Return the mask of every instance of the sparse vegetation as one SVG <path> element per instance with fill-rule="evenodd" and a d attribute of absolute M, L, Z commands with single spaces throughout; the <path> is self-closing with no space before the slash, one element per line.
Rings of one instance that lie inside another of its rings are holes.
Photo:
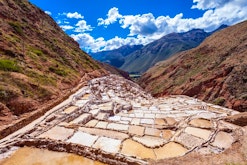
<path fill-rule="evenodd" d="M 29 71 L 28 70 L 27 75 L 33 79 L 34 83 L 37 83 L 38 85 L 51 86 L 56 86 L 56 79 L 52 76 L 47 75 L 49 74 L 43 75 L 42 75 L 37 72 L 33 71 Z"/>
<path fill-rule="evenodd" d="M 224 165 L 246 165 L 247 163 L 246 161 L 246 164 L 238 163 L 227 163 Z"/>
<path fill-rule="evenodd" d="M 27 11 L 25 12 L 30 12 L 30 10 L 26 4 L 26 2 L 21 0 L 17 0 L 19 1 L 15 1 L 18 5 L 19 6 L 23 9 L 21 10 Z"/>
<path fill-rule="evenodd" d="M 19 35 L 23 35 L 23 31 L 22 27 L 19 22 L 9 22 L 9 24 Z"/>
<path fill-rule="evenodd" d="M 0 70 L 6 71 L 19 72 L 21 71 L 21 69 L 17 64 L 15 61 L 7 59 L 0 59 Z"/>
<path fill-rule="evenodd" d="M 42 56 L 43 54 L 44 53 L 40 50 L 38 49 L 34 49 L 32 50 L 33 52 L 34 53 L 39 56 Z"/>
<path fill-rule="evenodd" d="M 64 70 L 60 68 L 50 67 L 49 66 L 49 71 L 50 71 L 60 76 L 66 76 L 69 74 Z"/>
<path fill-rule="evenodd" d="M 222 106 L 225 102 L 225 98 L 219 97 L 220 98 L 216 98 L 213 103 L 217 105 L 221 105 Z"/>
<path fill-rule="evenodd" d="M 240 99 L 247 100 L 247 94 L 243 94 L 240 98 Z"/>
<path fill-rule="evenodd" d="M 0 89 L 0 99 L 3 103 L 4 102 L 11 100 L 9 99 L 13 97 L 12 95 L 14 94 L 9 91 L 5 90 L 1 88 Z"/>

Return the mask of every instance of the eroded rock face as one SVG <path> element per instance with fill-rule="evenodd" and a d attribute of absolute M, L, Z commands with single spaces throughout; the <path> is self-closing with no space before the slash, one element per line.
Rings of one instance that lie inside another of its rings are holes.
<path fill-rule="evenodd" d="M 230 116 L 225 119 L 226 121 L 232 123 L 236 125 L 243 126 L 247 126 L 247 112 L 242 112 L 244 113 L 233 115 L 235 116 Z"/>
<path fill-rule="evenodd" d="M 219 153 L 230 147 L 233 143 L 239 139 L 242 130 L 240 126 L 229 124 L 221 124 L 226 122 L 221 119 L 240 113 L 233 110 L 210 104 L 201 101 L 187 96 L 171 96 L 155 99 L 149 94 L 145 92 L 136 84 L 123 78 L 114 75 L 110 75 L 105 77 L 94 79 L 73 96 L 73 99 L 62 106 L 48 113 L 38 120 L 34 122 L 35 127 L 29 127 L 10 140 L 0 141 L 0 155 L 13 146 L 33 146 L 39 148 L 47 148 L 51 150 L 68 152 L 83 156 L 109 164 L 147 164 L 148 160 L 156 160 L 176 157 L 185 155 L 192 152 L 200 154 Z"/>
<path fill-rule="evenodd" d="M 7 112 L 8 114 L 10 110 L 2 103 L 0 101 L 0 116 L 6 116 L 7 114 Z"/>
<path fill-rule="evenodd" d="M 21 114 L 33 111 L 36 109 L 37 109 L 38 102 L 34 101 L 30 99 L 20 97 L 15 99 L 14 99 L 7 104 L 7 105 L 12 111 L 15 115 L 21 115 Z"/>

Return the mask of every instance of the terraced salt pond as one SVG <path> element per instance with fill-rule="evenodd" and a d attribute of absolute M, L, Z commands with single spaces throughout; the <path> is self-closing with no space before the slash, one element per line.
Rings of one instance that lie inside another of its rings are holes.
<path fill-rule="evenodd" d="M 96 161 L 91 160 L 84 157 L 73 154 L 71 154 L 63 152 L 57 152 L 51 151 L 44 149 L 40 149 L 27 147 L 23 147 L 23 148 L 18 149 L 11 157 L 5 160 L 0 164 L 5 165 L 104 165 L 103 163 Z"/>
<path fill-rule="evenodd" d="M 224 151 L 231 146 L 234 142 L 238 141 L 241 134 L 241 127 L 225 122 L 223 118 L 229 116 L 239 113 L 233 110 L 210 104 L 201 101 L 187 96 L 168 96 L 156 99 L 146 93 L 137 85 L 129 81 L 114 75 L 91 80 L 88 85 L 84 87 L 72 97 L 72 99 L 53 111 L 49 112 L 41 118 L 33 123 L 17 135 L 10 136 L 0 141 L 0 160 L 7 157 L 6 154 L 12 147 L 20 147 L 27 146 L 35 148 L 29 148 L 25 147 L 18 150 L 8 161 L 15 161 L 19 163 L 22 161 L 35 161 L 31 157 L 37 158 L 37 161 L 42 161 L 46 155 L 51 162 L 70 164 L 74 162 L 81 164 L 99 163 L 91 160 L 97 160 L 104 163 L 120 165 L 135 164 L 141 165 L 146 164 L 151 160 L 156 161 L 160 159 L 173 158 L 185 155 L 192 152 L 203 154 L 219 153 Z M 28 158 L 26 160 L 22 160 L 26 153 Z M 37 148 L 49 149 L 50 151 Z M 40 162 L 46 165 L 47 162 Z"/>

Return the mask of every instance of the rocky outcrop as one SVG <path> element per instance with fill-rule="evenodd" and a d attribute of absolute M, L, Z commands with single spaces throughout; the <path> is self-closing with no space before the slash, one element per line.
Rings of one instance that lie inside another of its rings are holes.
<path fill-rule="evenodd" d="M 0 103 L 0 112 L 1 116 L 6 116 L 7 114 L 8 112 L 9 114 L 9 110 L 4 104 Z"/>
<path fill-rule="evenodd" d="M 232 123 L 236 125 L 242 126 L 244 126 L 242 127 L 247 126 L 247 112 L 243 112 L 243 113 L 238 114 L 231 116 L 230 116 L 226 118 L 225 117 L 225 121 Z"/>
<path fill-rule="evenodd" d="M 19 98 L 12 100 L 11 101 L 7 103 L 8 108 L 12 111 L 14 115 L 22 115 L 23 113 L 27 113 L 33 111 L 37 109 L 37 102 L 33 101 L 33 100 L 20 97 Z"/>

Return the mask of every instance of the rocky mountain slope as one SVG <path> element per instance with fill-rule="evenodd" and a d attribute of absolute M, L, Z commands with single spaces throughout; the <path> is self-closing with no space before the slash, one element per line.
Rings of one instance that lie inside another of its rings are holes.
<path fill-rule="evenodd" d="M 158 62 L 166 59 L 178 52 L 179 52 L 193 48 L 199 45 L 204 39 L 210 35 L 210 34 L 200 29 L 193 29 L 193 30 L 183 33 L 172 33 L 165 36 L 160 39 L 153 42 L 145 46 L 141 49 L 134 52 L 125 57 L 125 61 L 123 65 L 120 67 L 121 69 L 131 73 L 142 73 L 146 71 L 151 67 Z"/>
<path fill-rule="evenodd" d="M 107 72 L 84 52 L 80 49 L 78 44 L 74 40 L 64 33 L 51 17 L 41 10 L 26 0 L 1 0 L 0 3 L 0 124 L 1 128 L 12 122 L 27 116 L 37 109 L 44 109 L 52 105 L 68 95 L 76 85 L 83 82 L 82 77 L 86 80 L 105 74 Z"/>
<path fill-rule="evenodd" d="M 113 74 L 118 75 L 125 78 L 130 80 L 131 79 L 128 73 L 113 66 L 106 63 L 98 62 L 99 65 L 110 73 Z"/>
<path fill-rule="evenodd" d="M 120 47 L 120 48 L 108 51 L 103 51 L 95 53 L 90 53 L 90 54 L 93 58 L 97 60 L 111 65 L 115 67 L 121 67 L 125 61 L 125 56 L 126 56 L 133 52 L 142 48 L 144 46 L 142 45 L 127 45 Z"/>
<path fill-rule="evenodd" d="M 198 47 L 184 52 L 179 53 L 167 60 L 159 63 L 149 70 L 141 77 L 140 82 L 141 86 L 145 88 L 146 90 L 151 91 L 154 96 L 161 96 L 171 94 L 182 94 L 199 98 L 200 99 L 240 111 L 247 111 L 247 35 L 247 21 L 235 25 L 227 28 L 215 33 L 209 37 Z"/>
<path fill-rule="evenodd" d="M 103 51 L 95 53 L 89 53 L 93 58 L 104 63 L 106 63 L 113 66 L 134 74 L 138 74 L 142 73 L 146 71 L 156 63 L 166 59 L 178 52 L 179 52 L 193 48 L 197 46 L 207 37 L 215 32 L 223 29 L 229 26 L 226 25 L 222 25 L 214 31 L 208 33 L 201 29 L 194 29 L 190 31 L 182 33 L 172 33 L 165 36 L 145 46 L 141 45 L 126 45 L 121 47 L 117 49 L 107 51 Z"/>

